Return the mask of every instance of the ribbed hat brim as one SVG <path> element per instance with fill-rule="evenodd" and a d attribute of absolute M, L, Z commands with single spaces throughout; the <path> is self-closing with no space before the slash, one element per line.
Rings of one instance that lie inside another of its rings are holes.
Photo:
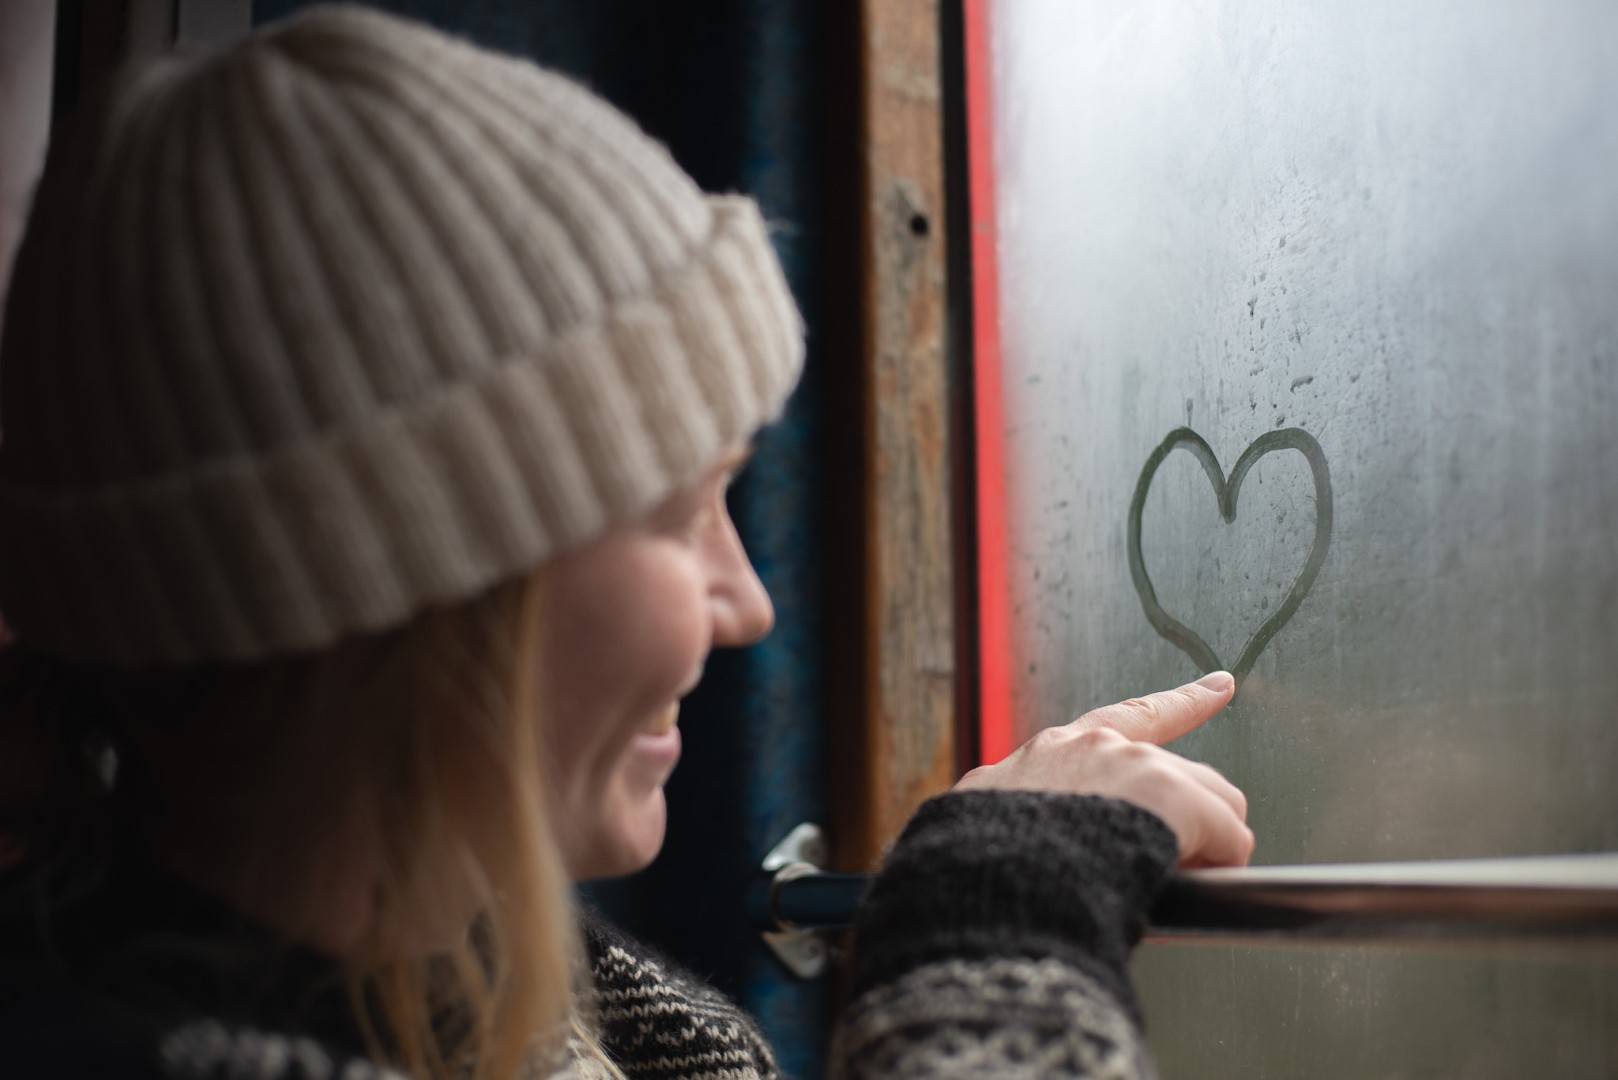
<path fill-rule="evenodd" d="M 79 657 L 135 665 L 245 659 L 323 647 L 346 635 L 395 625 L 426 606 L 456 601 L 528 571 L 616 522 L 631 519 L 696 477 L 724 451 L 779 414 L 803 364 L 801 323 L 755 205 L 742 197 L 711 198 L 713 226 L 689 265 L 664 275 L 644 303 L 618 305 L 605 321 L 550 340 L 541 354 L 507 356 L 477 375 L 411 406 L 380 410 L 364 422 L 261 455 L 214 461 L 185 472 L 114 487 L 72 491 L 0 486 L 0 610 L 35 645 Z"/>

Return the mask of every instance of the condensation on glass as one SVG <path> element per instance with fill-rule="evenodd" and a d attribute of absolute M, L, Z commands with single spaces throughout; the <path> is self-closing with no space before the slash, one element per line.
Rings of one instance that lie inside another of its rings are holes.
<path fill-rule="evenodd" d="M 1235 705 L 1176 748 L 1221 769 L 1248 791 L 1260 862 L 1300 863 L 1618 850 L 1618 5 L 1608 0 L 1360 0 L 1350 3 L 1021 0 L 992 7 L 1016 674 L 1014 693 L 1023 736 L 1096 705 L 1193 679 L 1210 657 L 1229 668 L 1250 657 Z M 1618 958 L 1610 950 L 1406 945 L 1147 948 L 1137 961 L 1154 1046 L 1166 1077 L 1618 1076 Z"/>

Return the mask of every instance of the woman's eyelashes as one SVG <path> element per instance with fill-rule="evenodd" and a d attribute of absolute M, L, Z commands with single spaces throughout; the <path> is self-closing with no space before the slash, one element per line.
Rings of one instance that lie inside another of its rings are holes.
<path fill-rule="evenodd" d="M 700 503 L 687 515 L 681 527 L 681 535 L 688 540 L 693 541 L 700 539 L 706 532 L 713 519 L 713 507 L 711 501 L 705 500 Z"/>
<path fill-rule="evenodd" d="M 727 471 L 711 479 L 682 507 L 683 517 L 680 530 L 689 538 L 696 539 L 704 535 L 728 513 L 726 505 L 727 494 L 735 475 L 733 471 Z"/>
<path fill-rule="evenodd" d="M 714 497 L 705 493 L 695 493 L 679 498 L 669 505 L 661 523 L 661 532 L 680 540 L 691 541 L 698 539 L 712 520 L 715 501 Z M 723 499 L 722 493 L 717 497 Z"/>
<path fill-rule="evenodd" d="M 738 462 L 734 465 L 712 474 L 695 487 L 669 500 L 653 519 L 655 526 L 660 533 L 682 541 L 694 542 L 701 539 L 728 516 L 727 498 L 729 489 L 744 462 Z"/>

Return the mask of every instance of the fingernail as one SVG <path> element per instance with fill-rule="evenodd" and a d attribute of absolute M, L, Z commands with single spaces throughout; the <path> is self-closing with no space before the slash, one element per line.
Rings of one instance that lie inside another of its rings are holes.
<path fill-rule="evenodd" d="M 1196 685 L 1217 692 L 1224 692 L 1230 689 L 1234 684 L 1233 676 L 1229 673 L 1224 671 L 1218 671 L 1207 674 L 1197 681 Z"/>

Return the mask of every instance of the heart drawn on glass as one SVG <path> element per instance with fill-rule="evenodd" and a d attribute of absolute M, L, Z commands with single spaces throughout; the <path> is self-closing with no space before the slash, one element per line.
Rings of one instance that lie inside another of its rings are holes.
<path fill-rule="evenodd" d="M 1238 497 L 1244 478 L 1258 459 L 1273 451 L 1297 449 L 1309 463 L 1315 488 L 1316 523 L 1312 547 L 1305 565 L 1292 583 L 1280 607 L 1251 635 L 1231 672 L 1238 682 L 1243 680 L 1266 645 L 1296 612 L 1316 579 L 1329 547 L 1333 517 L 1331 484 L 1327 460 L 1316 438 L 1299 428 L 1280 429 L 1263 434 L 1240 455 L 1227 480 L 1209 443 L 1190 428 L 1182 427 L 1170 432 L 1147 459 L 1133 494 L 1129 515 L 1128 555 L 1132 579 L 1147 618 L 1159 634 L 1189 655 L 1204 673 L 1225 667 L 1203 638 L 1163 609 L 1147 572 L 1142 551 L 1141 528 L 1146 498 L 1156 472 L 1170 453 L 1181 446 L 1198 459 L 1214 488 L 1221 516 L 1227 524 L 1235 522 Z"/>

